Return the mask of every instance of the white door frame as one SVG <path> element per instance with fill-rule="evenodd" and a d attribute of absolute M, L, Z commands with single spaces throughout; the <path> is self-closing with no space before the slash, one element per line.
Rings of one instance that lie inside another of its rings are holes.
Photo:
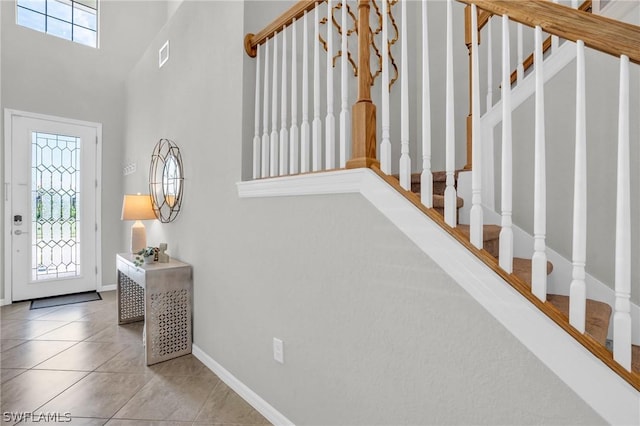
<path fill-rule="evenodd" d="M 12 119 L 17 116 L 36 119 L 52 121 L 95 128 L 97 137 L 96 146 L 96 185 L 95 210 L 97 227 L 95 252 L 96 256 L 96 290 L 100 290 L 102 285 L 101 220 L 101 203 L 102 133 L 102 123 L 97 123 L 22 111 L 5 108 L 4 113 L 4 146 L 5 162 L 4 167 L 5 203 L 4 214 L 5 218 L 3 226 L 4 246 L 4 304 L 12 304 L 12 241 L 11 237 L 12 227 L 11 217 L 12 213 L 12 193 L 10 195 L 12 171 Z"/>

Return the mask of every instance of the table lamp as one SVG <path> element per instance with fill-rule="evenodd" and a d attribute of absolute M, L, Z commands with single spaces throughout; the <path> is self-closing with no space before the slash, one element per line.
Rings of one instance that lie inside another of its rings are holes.
<path fill-rule="evenodd" d="M 131 228 L 131 252 L 136 253 L 146 247 L 146 234 L 145 227 L 141 220 L 146 220 L 157 219 L 153 209 L 150 195 L 146 194 L 142 195 L 138 193 L 137 195 L 127 194 L 124 195 L 121 220 L 133 220 L 135 221 Z"/>

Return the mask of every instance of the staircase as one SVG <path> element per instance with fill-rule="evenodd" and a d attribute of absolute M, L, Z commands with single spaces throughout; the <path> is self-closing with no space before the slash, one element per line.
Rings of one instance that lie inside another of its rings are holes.
<path fill-rule="evenodd" d="M 455 84 L 453 40 L 453 0 L 446 1 L 445 34 L 438 34 L 447 51 L 436 62 L 445 66 L 445 103 L 436 105 L 430 96 L 429 20 L 427 16 L 428 2 L 382 2 L 381 8 L 371 1 L 359 0 L 357 11 L 346 1 L 323 2 L 301 1 L 256 35 L 247 33 L 244 47 L 251 57 L 257 56 L 253 153 L 253 181 L 239 184 L 240 196 L 263 196 L 361 192 L 414 241 L 425 242 L 422 228 L 404 223 L 405 215 L 415 217 L 415 209 L 434 223 L 467 252 L 482 262 L 482 272 L 476 263 L 464 265 L 495 285 L 495 276 L 503 280 L 491 291 L 513 290 L 555 326 L 564 333 L 564 349 L 576 356 L 589 351 L 588 371 L 554 371 L 566 381 L 574 383 L 574 389 L 593 406 L 603 402 L 576 375 L 593 373 L 600 380 L 607 380 L 620 405 L 599 405 L 600 412 L 611 422 L 640 421 L 640 347 L 633 343 L 632 325 L 630 235 L 629 110 L 629 64 L 640 64 L 640 28 L 550 2 L 495 0 L 456 0 L 466 5 L 465 42 L 469 50 L 470 88 L 470 109 L 467 121 L 465 172 L 471 170 L 471 191 L 464 200 L 458 193 L 455 151 L 461 149 L 456 133 Z M 616 223 L 616 273 L 615 306 L 586 297 L 586 184 L 585 47 L 617 57 L 620 65 Z M 574 203 L 572 278 L 569 296 L 547 292 L 547 276 L 555 269 L 546 254 L 547 217 L 544 92 L 545 82 L 576 57 L 576 87 L 575 152 Z M 535 115 L 529 118 L 535 126 L 535 151 L 530 160 L 534 167 L 534 253 L 532 259 L 514 257 L 512 210 L 513 178 L 512 115 L 515 108 L 535 95 Z M 485 23 L 491 29 L 491 23 L 502 26 L 502 64 L 501 99 L 493 103 L 491 67 L 496 55 L 487 54 L 488 93 L 486 113 L 480 107 L 479 33 Z M 493 126 L 502 122 L 501 197 L 500 225 L 484 222 L 484 195 L 493 189 L 493 150 Z M 298 107 L 298 85 L 294 77 L 288 102 L 288 70 L 297 77 L 297 45 L 292 45 L 290 64 L 288 58 L 287 33 L 295 42 L 298 28 L 302 30 L 302 101 Z M 443 135 L 446 171 L 432 171 L 432 120 Z M 535 31 L 534 53 L 530 61 L 535 69 L 524 76 L 521 32 L 524 25 Z M 398 25 L 388 9 L 395 5 L 402 10 L 400 22 L 407 22 L 407 3 L 414 5 L 422 33 L 408 36 L 407 25 Z M 518 24 L 518 70 L 512 75 L 510 20 Z M 334 53 L 349 50 L 348 36 L 371 33 L 373 38 L 357 36 L 357 64 Z M 395 29 L 401 55 L 397 65 L 392 49 L 378 49 L 394 37 L 389 35 L 389 21 Z M 400 80 L 400 102 L 392 107 L 389 97 L 394 67 Z M 349 109 L 349 74 L 357 70 L 358 98 Z M 320 114 L 322 69 L 326 70 L 326 117 Z M 478 294 L 465 284 L 478 281 L 473 279 L 461 285 L 485 307 L 488 292 Z M 420 111 L 410 114 L 409 83 L 415 91 Z M 408 46 L 415 50 L 420 69 L 409 69 Z M 417 142 L 422 161 L 412 164 L 410 144 Z M 372 101 L 371 92 L 378 77 L 377 90 L 382 90 L 379 108 Z M 471 207 L 469 224 L 459 223 L 461 207 Z M 336 63 L 340 63 L 341 85 L 333 86 Z M 535 353 L 549 365 L 548 346 Z M 613 351 L 606 345 L 609 327 L 613 328 Z M 311 98 L 308 64 L 313 68 L 313 102 Z M 338 91 L 342 102 L 339 114 L 333 110 Z M 307 187 L 282 190 L 290 181 Z M 372 69 L 372 54 L 378 55 L 379 70 Z M 486 308 L 505 321 L 498 306 Z M 352 17 L 358 30 L 344 31 Z M 283 70 L 279 97 L 277 69 Z M 320 48 L 326 51 L 325 63 L 319 59 Z M 391 114 L 398 114 L 396 128 L 392 126 Z M 542 38 L 543 31 L 553 36 L 545 43 Z M 279 128 L 277 114 L 279 101 L 282 115 Z M 383 133 L 376 139 L 377 119 Z M 502 323 L 513 332 L 519 326 Z M 422 248 L 431 256 L 435 247 Z M 453 276 L 457 273 L 454 266 L 446 271 Z M 375 12 L 381 27 L 375 30 Z M 334 38 L 340 42 L 340 49 L 334 49 Z M 382 192 L 391 206 L 382 204 Z M 310 43 L 313 48 L 313 61 L 308 51 Z M 550 52 L 543 56 L 543 43 Z M 326 26 L 322 35 L 318 23 Z M 415 136 L 409 130 L 420 127 Z M 303 114 L 298 124 L 298 108 Z M 289 127 L 288 107 L 292 112 Z M 366 172 L 348 173 L 363 168 Z M 418 119 L 420 126 L 408 121 Z"/>
<path fill-rule="evenodd" d="M 587 299 L 586 314 L 586 332 L 600 344 L 606 346 L 607 337 L 612 311 L 612 307 L 603 302 Z M 483 227 L 483 248 L 498 261 L 499 255 L 499 239 L 501 226 L 486 223 Z M 532 270 L 531 259 L 516 258 L 513 261 L 513 274 L 528 285 L 528 290 L 531 290 L 531 274 Z M 444 200 L 445 180 L 445 171 L 433 172 L 434 204 L 434 210 L 444 217 L 443 209 L 436 204 L 440 200 Z M 548 294 L 547 299 L 566 319 L 568 324 L 569 314 L 569 296 Z M 421 185 L 419 173 L 413 173 L 411 181 L 411 192 L 419 196 Z M 634 371 L 640 374 L 640 346 L 634 346 Z M 456 227 L 468 240 L 470 233 L 470 225 L 460 224 Z M 552 262 L 547 262 L 547 274 L 551 274 L 553 267 Z M 462 207 L 464 201 L 458 197 L 458 208 Z"/>

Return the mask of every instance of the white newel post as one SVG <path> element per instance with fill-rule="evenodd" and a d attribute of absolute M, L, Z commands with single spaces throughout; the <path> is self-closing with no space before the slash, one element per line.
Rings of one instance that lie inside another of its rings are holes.
<path fill-rule="evenodd" d="M 305 173 L 310 171 L 310 135 L 309 112 L 309 82 L 308 59 L 308 13 L 305 11 L 303 18 L 303 33 L 302 66 L 302 120 L 300 132 L 301 143 L 300 150 L 300 172 Z"/>
<path fill-rule="evenodd" d="M 289 157 L 288 146 L 289 148 L 289 137 L 287 125 L 287 87 L 288 83 L 287 78 L 287 38 L 286 33 L 287 29 L 283 25 L 282 34 L 282 60 L 281 83 L 281 126 L 280 135 L 279 158 L 279 175 L 284 175 L 288 173 L 289 167 L 288 163 Z"/>
<path fill-rule="evenodd" d="M 321 142 L 322 133 L 320 113 L 320 70 L 319 47 L 319 18 L 318 5 L 314 10 L 314 36 L 313 40 L 314 48 L 314 72 L 313 76 L 314 100 L 314 118 L 312 124 L 312 167 L 313 171 L 319 171 L 322 167 L 322 140 Z"/>
<path fill-rule="evenodd" d="M 483 212 L 481 203 L 482 149 L 482 133 L 480 125 L 480 88 L 479 65 L 478 33 L 477 12 L 477 8 L 475 4 L 471 4 L 471 11 L 472 55 L 472 165 L 472 205 L 470 213 L 470 242 L 476 247 L 480 249 L 483 247 Z"/>
<path fill-rule="evenodd" d="M 457 223 L 457 199 L 455 185 L 455 120 L 454 91 L 453 47 L 453 17 L 452 4 L 453 0 L 447 0 L 447 4 L 446 63 L 446 138 L 446 180 L 444 218 L 446 223 L 452 227 L 456 227 Z"/>
<path fill-rule="evenodd" d="M 270 150 L 269 146 L 270 142 L 269 127 L 269 70 L 270 70 L 269 63 L 269 48 L 270 40 L 266 40 L 264 45 L 265 55 L 264 87 L 263 108 L 263 131 L 261 151 L 262 155 L 261 173 L 261 177 L 264 178 L 269 176 L 269 160 Z"/>
<path fill-rule="evenodd" d="M 400 183 L 401 187 L 407 190 L 411 190 L 411 161 L 409 153 L 409 105 L 408 76 L 409 72 L 408 65 L 408 56 L 407 19 L 406 4 L 407 0 L 401 0 L 402 27 L 401 32 L 401 64 L 400 71 L 401 93 L 401 146 L 400 169 Z"/>
<path fill-rule="evenodd" d="M 546 301 L 547 287 L 547 277 L 546 234 L 546 177 L 545 144 L 544 99 L 544 86 L 542 40 L 542 27 L 536 26 L 535 31 L 534 66 L 535 70 L 535 148 L 534 171 L 534 253 L 532 259 L 532 293 L 542 301 Z"/>
<path fill-rule="evenodd" d="M 387 174 L 391 174 L 391 155 L 390 128 L 389 79 L 388 50 L 386 40 L 388 40 L 388 1 L 382 1 L 382 38 L 383 42 L 382 51 L 381 104 L 381 114 L 382 120 L 381 127 L 382 133 L 381 137 L 380 156 L 380 163 L 381 171 Z"/>
<path fill-rule="evenodd" d="M 333 90 L 334 92 L 333 65 L 333 35 L 332 0 L 327 0 L 327 44 L 326 67 L 327 83 L 326 87 L 327 107 L 327 113 L 325 121 L 325 153 L 326 157 L 325 162 L 325 168 L 328 170 L 335 168 L 335 130 L 334 103 Z"/>
<path fill-rule="evenodd" d="M 501 90 L 503 119 L 502 124 L 501 197 L 502 208 L 501 219 L 501 230 L 499 240 L 499 261 L 500 267 L 509 273 L 513 273 L 513 241 L 512 218 L 512 127 L 511 92 L 510 75 L 511 77 L 510 52 L 509 27 L 509 18 L 505 15 L 502 19 L 502 85 Z"/>
<path fill-rule="evenodd" d="M 586 135 L 585 90 L 585 62 L 584 41 L 578 40 L 576 46 L 577 50 L 576 99 L 576 126 L 575 159 L 574 194 L 573 219 L 572 281 L 570 287 L 570 295 L 569 318 L 570 324 L 584 334 L 586 321 L 586 291 L 585 274 L 586 252 L 587 214 L 587 172 Z"/>
<path fill-rule="evenodd" d="M 428 24 L 427 1 L 423 0 L 422 3 L 422 103 L 422 156 L 423 160 L 421 178 L 421 203 L 430 209 L 433 205 L 433 179 L 431 167 L 431 113 L 430 90 L 430 71 L 428 31 Z"/>
<path fill-rule="evenodd" d="M 278 51 L 277 34 L 274 32 L 273 43 L 273 53 L 272 86 L 272 107 L 272 128 L 270 142 L 270 176 L 272 177 L 277 176 L 279 170 L 278 168 L 279 134 L 277 128 L 278 114 L 278 82 L 277 73 Z"/>
<path fill-rule="evenodd" d="M 613 348 L 614 360 L 620 364 L 629 371 L 631 371 L 632 357 L 631 344 L 632 328 L 630 310 L 631 276 L 631 245 L 630 192 L 629 139 L 629 58 L 623 54 L 620 59 L 619 121 L 618 126 L 618 160 L 617 183 L 616 234 L 615 275 L 615 293 L 616 297 L 613 324 Z"/>
<path fill-rule="evenodd" d="M 341 21 L 342 34 L 341 35 L 341 101 L 340 124 L 340 159 L 339 168 L 346 168 L 346 162 L 351 156 L 351 137 L 350 139 L 351 125 L 348 101 L 348 41 L 347 6 L 348 8 L 347 0 L 342 0 Z"/>
<path fill-rule="evenodd" d="M 261 61 L 261 46 L 258 46 L 257 49 L 255 94 L 254 123 L 255 121 L 253 144 L 253 171 L 252 175 L 254 180 L 260 177 L 261 148 L 260 125 L 260 95 L 261 89 L 260 85 L 261 77 L 261 67 L 260 69 Z"/>
<path fill-rule="evenodd" d="M 289 133 L 289 174 L 297 174 L 299 170 L 299 145 L 298 122 L 297 84 L 298 79 L 297 70 L 297 40 L 296 19 L 293 19 L 292 28 L 292 43 L 291 86 L 291 125 Z"/>

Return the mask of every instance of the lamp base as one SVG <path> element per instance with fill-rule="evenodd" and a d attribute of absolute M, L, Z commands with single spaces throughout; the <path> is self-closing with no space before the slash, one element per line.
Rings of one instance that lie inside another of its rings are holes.
<path fill-rule="evenodd" d="M 138 219 L 131 227 L 131 253 L 137 253 L 146 247 L 146 232 L 144 224 Z"/>

